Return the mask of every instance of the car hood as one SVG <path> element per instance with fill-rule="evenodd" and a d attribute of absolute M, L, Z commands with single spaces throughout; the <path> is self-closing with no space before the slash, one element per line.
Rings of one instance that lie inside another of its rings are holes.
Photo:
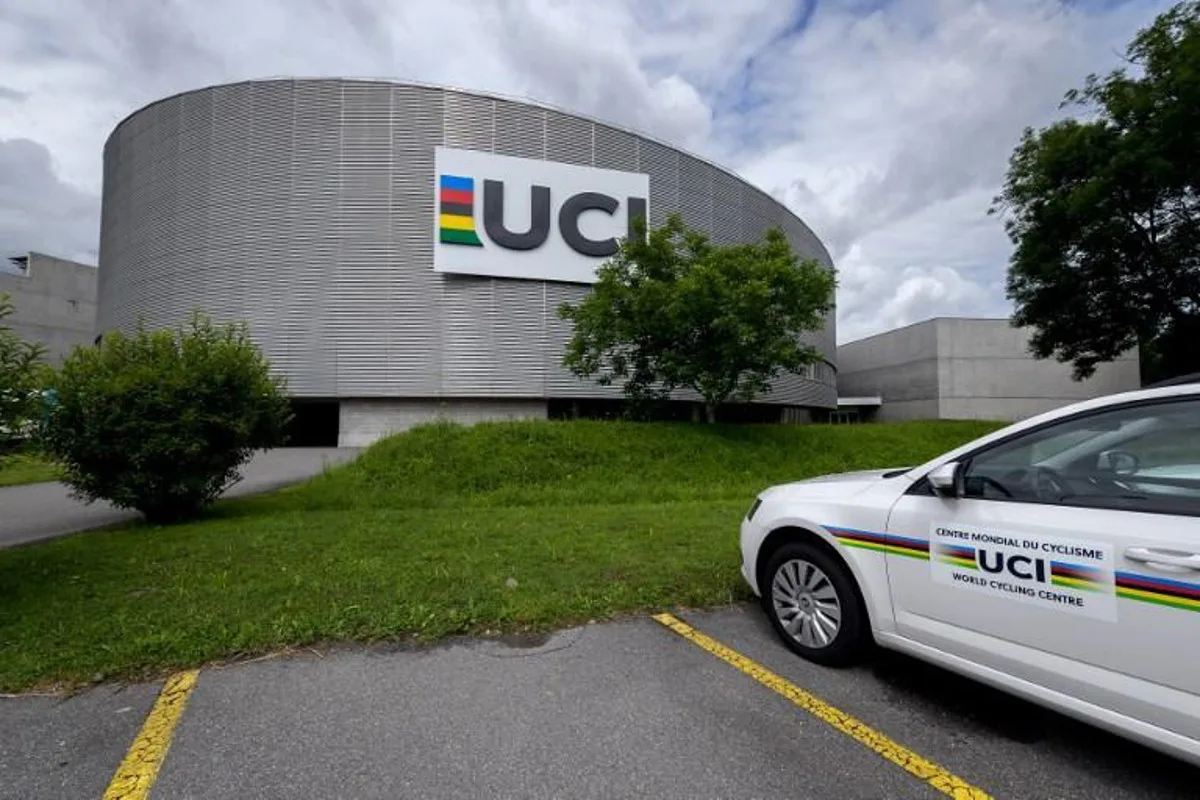
<path fill-rule="evenodd" d="M 898 479 L 903 472 L 903 468 L 857 471 L 824 475 L 772 487 L 763 494 L 785 493 L 792 496 L 812 497 L 817 496 L 826 497 L 854 495 L 876 485 L 888 475 L 893 475 Z"/>

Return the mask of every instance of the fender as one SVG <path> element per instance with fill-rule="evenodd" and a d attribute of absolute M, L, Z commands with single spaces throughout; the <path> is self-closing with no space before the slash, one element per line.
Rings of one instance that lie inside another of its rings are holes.
<path fill-rule="evenodd" d="M 773 518 L 764 530 L 763 540 L 773 532 L 785 528 L 797 528 L 813 533 L 829 546 L 848 567 L 863 597 L 873 630 L 886 633 L 895 630 L 894 610 L 888 590 L 888 579 L 885 553 L 846 547 L 829 531 L 829 526 L 837 527 L 841 520 L 826 520 L 823 524 L 812 518 L 789 515 Z M 845 516 L 845 507 L 832 507 L 827 509 L 832 517 Z M 846 521 L 847 527 L 862 527 Z"/>

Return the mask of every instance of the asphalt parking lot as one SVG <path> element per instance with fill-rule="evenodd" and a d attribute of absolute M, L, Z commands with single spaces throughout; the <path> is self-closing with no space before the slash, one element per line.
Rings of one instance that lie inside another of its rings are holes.
<path fill-rule="evenodd" d="M 187 700 L 149 796 L 154 798 L 645 797 L 668 798 L 929 798 L 946 796 L 925 780 L 652 618 L 641 617 L 529 639 L 466 641 L 425 649 L 386 647 L 310 651 L 201 671 Z M 755 607 L 741 606 L 717 611 L 675 615 L 693 628 L 869 727 L 988 796 L 999 798 L 1195 798 L 1200 770 L 905 657 L 880 653 L 864 666 L 842 671 L 819 668 L 794 657 L 780 645 Z M 124 687 L 100 686 L 70 698 L 24 697 L 0 700 L 0 798 L 103 798 L 154 704 L 162 683 Z"/>

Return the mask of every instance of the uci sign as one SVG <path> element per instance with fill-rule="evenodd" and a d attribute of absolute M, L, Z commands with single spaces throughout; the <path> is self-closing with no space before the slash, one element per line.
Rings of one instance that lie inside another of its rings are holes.
<path fill-rule="evenodd" d="M 618 239 L 630 235 L 632 219 L 648 216 L 649 175 L 499 155 L 477 151 L 438 147 L 435 152 L 434 270 L 442 272 L 586 283 L 594 282 L 596 268 L 617 251 Z"/>

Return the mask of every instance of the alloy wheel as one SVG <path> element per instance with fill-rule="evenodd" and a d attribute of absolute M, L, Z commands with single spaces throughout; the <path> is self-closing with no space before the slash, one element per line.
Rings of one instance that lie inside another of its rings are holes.
<path fill-rule="evenodd" d="M 782 563 L 776 571 L 772 585 L 772 601 L 774 612 L 787 634 L 803 647 L 816 650 L 826 647 L 836 638 L 842 622 L 842 605 L 836 589 L 824 571 L 807 560 L 795 558 Z"/>

